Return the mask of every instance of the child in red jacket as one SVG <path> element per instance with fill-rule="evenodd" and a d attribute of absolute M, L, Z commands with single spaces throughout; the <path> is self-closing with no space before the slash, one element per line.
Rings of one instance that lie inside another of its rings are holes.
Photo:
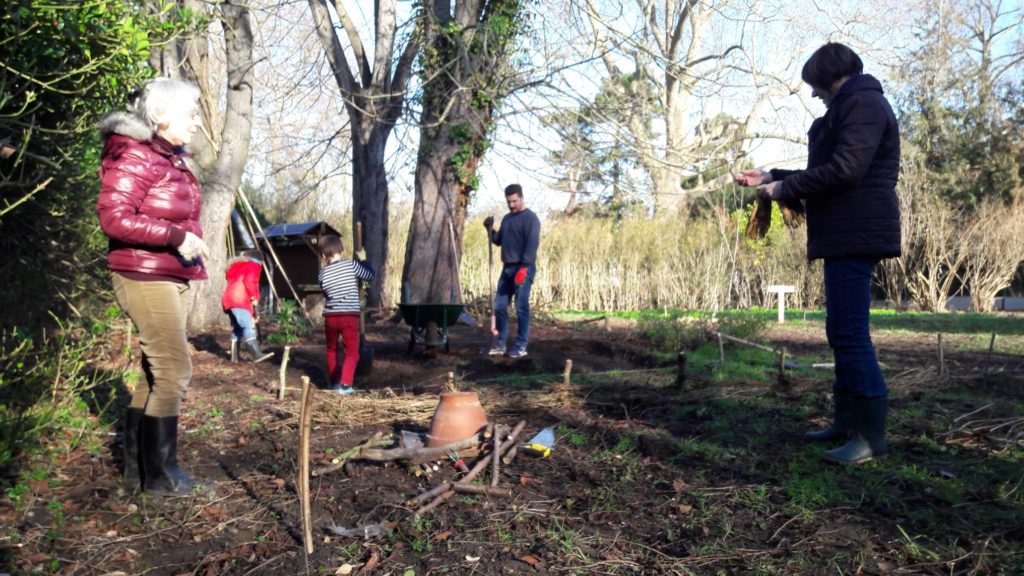
<path fill-rule="evenodd" d="M 230 262 L 226 273 L 227 283 L 222 299 L 222 307 L 229 316 L 232 324 L 231 351 L 231 362 L 238 362 L 240 342 L 249 350 L 253 362 L 259 362 L 272 358 L 273 352 L 263 353 L 260 348 L 254 323 L 259 320 L 254 308 L 259 302 L 259 284 L 262 268 L 259 250 L 250 250 L 242 253 L 242 256 Z"/>

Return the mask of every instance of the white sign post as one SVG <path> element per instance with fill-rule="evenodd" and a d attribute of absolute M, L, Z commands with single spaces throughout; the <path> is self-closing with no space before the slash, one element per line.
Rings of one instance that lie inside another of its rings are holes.
<path fill-rule="evenodd" d="M 777 294 L 778 308 L 778 323 L 784 323 L 785 319 L 785 294 L 795 292 L 795 287 L 787 285 L 771 285 L 766 288 L 766 292 L 770 293 Z"/>

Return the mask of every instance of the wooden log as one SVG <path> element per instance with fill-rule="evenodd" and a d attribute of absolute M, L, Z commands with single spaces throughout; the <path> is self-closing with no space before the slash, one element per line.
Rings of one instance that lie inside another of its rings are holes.
<path fill-rule="evenodd" d="M 779 351 L 771 347 L 733 336 L 715 331 L 710 332 L 719 338 L 720 349 L 721 347 L 721 340 L 724 339 L 760 349 L 777 354 Z"/>
<path fill-rule="evenodd" d="M 454 492 L 452 488 L 453 482 L 447 482 L 431 490 L 407 501 L 406 504 L 411 507 L 434 498 L 434 501 L 418 510 L 415 515 L 420 515 L 435 508 L 440 502 L 449 498 Z M 519 434 L 525 426 L 525 420 L 521 420 L 507 437 L 501 446 L 501 454 L 505 452 L 514 446 Z M 488 458 L 481 458 L 459 482 L 465 484 L 475 478 L 488 464 Z"/>
<path fill-rule="evenodd" d="M 502 458 L 502 463 L 507 466 L 511 464 L 514 460 L 518 452 L 518 444 L 509 449 Z"/>
<path fill-rule="evenodd" d="M 511 498 L 512 494 L 511 489 L 505 488 L 500 488 L 489 486 L 483 486 L 475 484 L 468 484 L 461 482 L 452 484 L 452 490 L 457 493 L 481 494 L 498 497 L 507 498 Z"/>
<path fill-rule="evenodd" d="M 454 490 L 448 490 L 429 503 L 423 506 L 415 512 L 415 516 L 420 516 L 436 508 L 456 494 Z"/>
<path fill-rule="evenodd" d="M 306 554 L 314 553 L 312 534 L 312 527 L 309 491 L 309 452 L 311 420 L 314 394 L 308 376 L 302 376 L 302 392 L 299 425 L 300 434 L 299 445 L 298 487 L 301 506 L 301 514 L 303 529 L 303 536 Z"/>
<path fill-rule="evenodd" d="M 312 470 L 311 475 L 315 477 L 324 475 L 328 473 L 333 472 L 344 467 L 347 462 L 358 454 L 362 450 L 373 447 L 387 445 L 394 441 L 394 435 L 384 436 L 382 432 L 377 431 L 367 440 L 361 444 L 347 450 L 335 458 L 336 462 L 329 465 Z"/>
<path fill-rule="evenodd" d="M 409 460 L 412 465 L 446 457 L 450 451 L 459 451 L 478 446 L 483 441 L 480 434 L 468 438 L 437 447 L 429 447 L 407 448 L 401 447 L 389 449 L 363 449 L 353 459 L 377 461 Z"/>

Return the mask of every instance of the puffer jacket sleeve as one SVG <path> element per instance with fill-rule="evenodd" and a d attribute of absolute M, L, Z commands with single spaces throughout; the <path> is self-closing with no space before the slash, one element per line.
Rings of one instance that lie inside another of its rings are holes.
<path fill-rule="evenodd" d="M 142 214 L 140 209 L 150 189 L 163 175 L 150 152 L 141 147 L 120 143 L 104 151 L 100 172 L 100 190 L 97 208 L 101 228 L 110 239 L 129 244 L 152 246 L 175 246 L 172 240 L 180 242 L 184 235 L 167 221 Z"/>
<path fill-rule="evenodd" d="M 819 166 L 810 167 L 783 179 L 783 197 L 806 198 L 821 194 L 827 194 L 850 187 L 863 179 L 870 167 L 886 130 L 887 116 L 884 111 L 871 96 L 855 93 L 836 120 L 838 136 L 834 152 L 828 162 Z"/>

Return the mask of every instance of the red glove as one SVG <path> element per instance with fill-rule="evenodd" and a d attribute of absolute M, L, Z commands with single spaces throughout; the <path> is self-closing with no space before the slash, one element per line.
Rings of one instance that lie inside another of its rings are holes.
<path fill-rule="evenodd" d="M 521 286 L 526 280 L 528 271 L 528 267 L 520 267 L 516 274 L 514 278 L 514 282 L 516 286 Z"/>

